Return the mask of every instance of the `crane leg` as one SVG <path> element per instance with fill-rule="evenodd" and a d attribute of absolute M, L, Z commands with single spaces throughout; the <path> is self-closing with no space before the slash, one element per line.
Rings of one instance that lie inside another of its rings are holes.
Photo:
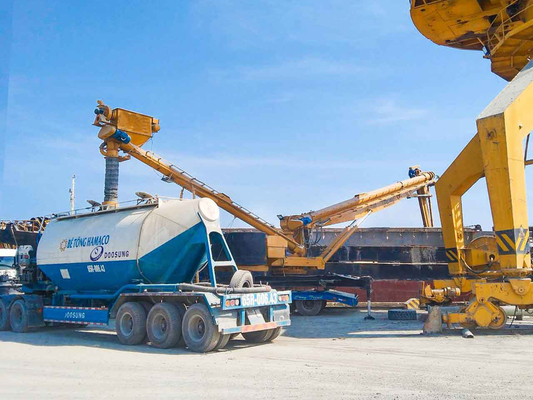
<path fill-rule="evenodd" d="M 514 305 L 524 308 L 533 308 L 533 287 L 530 279 L 523 278 L 532 272 L 529 244 L 529 229 L 527 212 L 523 140 L 533 129 L 533 116 L 530 110 L 533 103 L 533 63 L 530 63 L 489 105 L 477 119 L 477 134 L 469 143 L 436 184 L 436 189 L 450 274 L 456 278 L 468 278 L 452 280 L 458 284 L 443 289 L 445 282 L 435 282 L 433 290 L 425 286 L 423 293 L 423 302 L 445 303 L 451 300 L 451 295 L 455 296 L 467 287 L 471 287 L 471 301 L 459 313 L 445 314 L 442 319 L 449 325 L 458 323 L 466 327 L 485 327 L 497 329 L 505 325 L 506 319 L 500 304 Z M 485 177 L 494 227 L 494 237 L 477 238 L 465 245 L 461 198 L 481 177 Z"/>
<path fill-rule="evenodd" d="M 517 276 L 525 275 L 524 270 L 531 270 L 531 259 L 529 255 L 529 229 L 527 211 L 525 172 L 523 155 L 524 153 L 522 141 L 525 134 L 521 134 L 518 118 L 514 115 L 509 115 L 501 113 L 477 121 L 487 186 L 494 225 L 495 236 L 498 247 L 500 268 L 502 273 L 508 276 Z"/>

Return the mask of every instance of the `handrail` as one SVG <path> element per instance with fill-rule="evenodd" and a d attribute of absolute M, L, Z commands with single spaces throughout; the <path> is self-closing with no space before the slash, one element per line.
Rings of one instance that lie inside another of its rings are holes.
<path fill-rule="evenodd" d="M 533 3 L 532 3 L 511 17 L 504 19 L 504 7 L 499 13 L 499 26 L 497 26 L 492 35 L 490 33 L 498 18 L 495 18 L 487 30 L 487 38 L 486 47 L 490 52 L 488 56 L 489 58 L 492 53 L 499 49 L 508 38 L 533 25 L 533 20 L 531 21 L 524 22 L 519 26 L 509 30 L 506 34 L 506 27 L 514 22 L 513 19 L 517 17 L 521 14 L 527 11 L 533 7 Z M 506 7 L 515 4 L 519 1 L 517 0 Z"/>

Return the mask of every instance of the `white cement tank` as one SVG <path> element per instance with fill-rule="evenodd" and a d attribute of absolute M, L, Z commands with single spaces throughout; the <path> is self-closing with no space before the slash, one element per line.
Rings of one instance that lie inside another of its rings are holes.
<path fill-rule="evenodd" d="M 136 283 L 170 283 L 191 282 L 198 269 L 206 262 L 209 249 L 208 237 L 224 241 L 219 223 L 219 208 L 212 200 L 204 198 L 192 200 L 159 200 L 154 204 L 122 208 L 83 215 L 60 218 L 50 221 L 37 247 L 37 265 L 61 290 L 84 291 L 105 291 L 116 290 L 127 284 Z"/>

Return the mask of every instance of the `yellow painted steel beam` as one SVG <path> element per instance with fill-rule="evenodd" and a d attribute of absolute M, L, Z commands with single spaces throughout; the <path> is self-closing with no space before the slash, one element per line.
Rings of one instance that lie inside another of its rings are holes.
<path fill-rule="evenodd" d="M 183 187 L 195 195 L 201 197 L 206 197 L 212 199 L 221 208 L 257 229 L 269 235 L 277 235 L 287 241 L 289 250 L 297 254 L 302 254 L 303 250 L 302 246 L 291 238 L 269 223 L 233 201 L 231 198 L 223 193 L 219 192 L 200 181 L 194 178 L 182 170 L 170 163 L 165 161 L 163 158 L 152 152 L 146 151 L 132 143 L 126 144 L 121 143 L 120 146 L 123 151 L 166 176 L 169 180 Z"/>
<path fill-rule="evenodd" d="M 417 191 L 435 183 L 435 174 L 432 172 L 421 172 L 419 176 L 398 182 L 376 190 L 364 193 L 357 194 L 352 198 L 324 208 L 315 211 L 311 211 L 297 215 L 284 216 L 280 221 L 282 229 L 286 231 L 293 231 L 303 226 L 303 218 L 309 218 L 309 222 L 305 224 L 306 228 L 310 229 L 316 226 L 326 226 L 354 220 L 370 211 L 375 212 L 393 205 L 402 199 L 414 195 Z M 424 191 L 423 194 L 429 194 L 429 192 Z"/>
<path fill-rule="evenodd" d="M 360 218 L 345 228 L 326 248 L 321 254 L 320 256 L 324 261 L 324 263 L 328 262 L 340 247 L 344 245 L 347 240 L 353 235 L 357 229 L 360 223 L 362 223 L 366 217 L 372 213 L 372 211 L 368 211 L 363 218 Z"/>
<path fill-rule="evenodd" d="M 494 258 L 495 264 L 480 274 L 491 275 L 521 276 L 531 272 L 531 261 L 529 253 L 529 237 L 525 181 L 523 140 L 533 129 L 533 116 L 530 110 L 533 103 L 533 69 L 528 65 L 489 105 L 477 119 L 477 134 L 436 183 L 436 189 L 446 251 L 450 254 L 449 270 L 452 275 L 463 275 L 475 273 L 466 261 L 469 249 L 465 247 L 461 196 L 476 182 L 482 177 L 486 179 L 498 253 Z"/>
<path fill-rule="evenodd" d="M 362 220 L 361 217 L 391 206 L 404 198 L 418 193 L 424 196 L 429 196 L 428 185 L 433 184 L 435 175 L 431 172 L 420 172 L 416 177 L 393 184 L 379 190 L 360 194 L 351 199 L 320 211 L 317 215 L 322 218 L 332 212 L 330 220 L 326 224 L 341 222 L 349 218 L 355 221 L 349 226 L 317 257 L 308 257 L 302 238 L 296 232 L 284 232 L 235 202 L 227 195 L 217 191 L 156 154 L 140 148 L 159 128 L 159 121 L 154 118 L 123 109 L 111 109 L 99 101 L 94 125 L 101 127 L 98 136 L 104 141 L 99 150 L 106 157 L 114 157 L 123 162 L 132 156 L 165 176 L 165 180 L 176 183 L 196 196 L 210 198 L 221 208 L 259 230 L 267 234 L 267 251 L 268 267 L 274 269 L 290 268 L 292 273 L 302 273 L 309 269 L 324 269 L 326 263 L 331 257 L 349 238 Z M 285 255 L 287 248 L 293 255 Z M 127 155 L 119 156 L 119 150 Z M 263 270 L 263 265 L 258 269 Z"/>
<path fill-rule="evenodd" d="M 486 58 L 491 60 L 491 68 L 494 73 L 509 81 L 526 65 L 533 53 L 533 0 L 411 0 L 411 17 L 414 24 L 421 33 L 436 44 L 460 49 L 473 50 L 483 50 Z"/>
<path fill-rule="evenodd" d="M 282 231 L 255 214 L 233 201 L 229 196 L 216 190 L 195 178 L 183 170 L 154 153 L 140 148 L 144 143 L 151 138 L 153 133 L 159 131 L 159 120 L 142 114 L 122 109 L 112 109 L 99 100 L 94 125 L 100 127 L 98 137 L 104 141 L 101 147 L 101 152 L 107 157 L 118 157 L 118 149 L 122 150 L 128 156 L 121 159 L 126 160 L 130 155 L 164 175 L 166 179 L 179 185 L 197 196 L 210 198 L 221 208 L 257 229 L 269 235 L 278 236 L 284 240 L 290 251 L 298 255 L 304 254 L 305 249 L 290 236 L 285 235 Z M 122 132 L 125 136 L 121 137 Z"/>

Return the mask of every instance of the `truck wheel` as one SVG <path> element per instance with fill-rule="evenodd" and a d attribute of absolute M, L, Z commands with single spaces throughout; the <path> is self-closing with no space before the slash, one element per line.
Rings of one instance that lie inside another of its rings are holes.
<path fill-rule="evenodd" d="M 204 353 L 213 350 L 217 344 L 220 335 L 210 313 L 205 305 L 200 303 L 196 303 L 188 308 L 185 314 L 182 325 L 183 336 L 187 346 L 191 351 Z"/>
<path fill-rule="evenodd" d="M 271 334 L 270 338 L 267 339 L 267 341 L 271 341 L 270 342 L 276 339 L 281 333 L 282 328 L 280 327 L 276 327 L 278 328 L 271 329 Z"/>
<path fill-rule="evenodd" d="M 177 308 L 180 315 L 180 319 L 182 326 L 183 324 L 183 320 L 187 309 L 186 306 L 182 303 L 173 303 L 176 307 Z M 177 344 L 176 347 L 186 347 L 185 343 L 184 338 L 182 333 L 180 335 L 180 339 Z M 180 332 L 182 332 L 182 327 L 181 330 Z"/>
<path fill-rule="evenodd" d="M 147 333 L 150 341 L 154 347 L 166 349 L 177 345 L 181 337 L 181 319 L 180 314 L 176 306 L 171 303 L 158 303 L 152 307 L 148 315 L 147 322 Z"/>
<path fill-rule="evenodd" d="M 218 335 L 220 336 L 218 341 L 214 349 L 212 350 L 214 351 L 222 349 L 227 345 L 230 339 L 231 334 L 222 334 Z"/>
<path fill-rule="evenodd" d="M 230 282 L 229 287 L 232 288 L 238 288 L 253 287 L 253 279 L 252 275 L 249 271 L 243 270 L 237 270 L 233 275 Z"/>
<path fill-rule="evenodd" d="M 121 343 L 127 345 L 137 345 L 143 342 L 146 337 L 146 322 L 147 318 L 145 309 L 139 302 L 127 302 L 122 304 L 117 313 L 115 324 L 117 334 Z"/>
<path fill-rule="evenodd" d="M 268 332 L 263 341 L 263 342 L 267 342 L 271 341 L 271 338 L 273 333 L 273 329 L 268 329 L 267 332 Z"/>
<path fill-rule="evenodd" d="M 10 320 L 9 310 L 7 308 L 4 301 L 0 299 L 0 331 L 7 331 L 11 329 Z"/>
<path fill-rule="evenodd" d="M 269 338 L 271 333 L 270 330 L 264 330 L 260 331 L 256 331 L 254 332 L 242 333 L 242 334 L 245 340 L 251 343 L 260 343 L 265 342 Z"/>
<path fill-rule="evenodd" d="M 148 315 L 151 309 L 154 305 L 154 304 L 148 301 L 140 301 L 139 303 L 142 305 L 145 310 L 146 314 Z"/>
<path fill-rule="evenodd" d="M 26 305 L 24 301 L 19 299 L 15 301 L 11 307 L 10 314 L 10 321 L 11 327 L 14 332 L 23 333 L 27 332 L 29 328 L 28 325 L 28 314 Z"/>
<path fill-rule="evenodd" d="M 324 307 L 324 302 L 320 300 L 298 300 L 294 303 L 296 304 L 296 308 L 299 314 L 303 316 L 316 316 L 321 312 Z"/>

